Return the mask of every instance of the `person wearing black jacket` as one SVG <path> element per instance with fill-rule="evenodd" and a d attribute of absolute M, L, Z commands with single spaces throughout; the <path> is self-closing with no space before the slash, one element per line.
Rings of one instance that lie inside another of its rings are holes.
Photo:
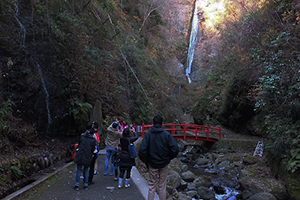
<path fill-rule="evenodd" d="M 93 153 L 95 149 L 96 141 L 94 137 L 93 136 L 94 132 L 95 131 L 91 130 L 92 126 L 92 122 L 88 122 L 86 126 L 87 130 L 83 133 L 81 135 L 80 139 L 78 143 L 78 150 L 75 157 L 74 161 L 77 165 L 76 176 L 76 181 L 74 189 L 78 191 L 79 189 L 81 170 L 82 172 L 82 166 L 84 169 L 83 173 L 84 177 L 84 189 L 88 188 L 89 167 L 92 161 L 93 157 Z"/>
<path fill-rule="evenodd" d="M 130 175 L 132 167 L 133 166 L 135 165 L 135 160 L 134 158 L 130 158 L 130 156 L 128 148 L 129 144 L 132 143 L 138 139 L 138 137 L 133 127 L 131 130 L 129 128 L 125 128 L 123 131 L 122 137 L 120 139 L 121 152 L 120 159 L 120 173 L 119 177 L 118 188 L 122 188 L 123 179 L 125 171 L 126 171 L 126 175 L 125 186 L 126 188 L 130 186 Z M 133 137 L 132 135 L 132 131 L 134 135 Z"/>
<path fill-rule="evenodd" d="M 172 159 L 176 157 L 179 150 L 177 142 L 171 134 L 163 129 L 162 126 L 163 119 L 160 115 L 156 115 L 153 119 L 153 125 L 145 135 L 140 146 L 138 155 L 141 161 L 147 165 L 149 169 L 149 179 L 148 183 L 149 185 L 148 196 L 148 200 L 154 200 L 155 191 L 157 192 L 160 200 L 166 200 L 166 189 L 168 170 L 168 165 Z"/>

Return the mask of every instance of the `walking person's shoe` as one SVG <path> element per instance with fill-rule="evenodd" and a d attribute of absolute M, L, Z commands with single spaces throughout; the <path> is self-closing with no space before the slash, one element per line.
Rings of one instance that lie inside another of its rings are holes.
<path fill-rule="evenodd" d="M 89 185 L 93 185 L 95 183 L 93 181 L 89 181 L 88 184 Z"/>
<path fill-rule="evenodd" d="M 130 179 L 126 179 L 125 182 L 125 188 L 131 187 L 130 186 Z"/>
<path fill-rule="evenodd" d="M 88 190 L 88 186 L 85 185 L 84 188 L 84 190 Z"/>
<path fill-rule="evenodd" d="M 74 189 L 77 191 L 79 191 L 79 186 L 75 186 Z"/>
<path fill-rule="evenodd" d="M 121 187 L 122 189 L 122 185 L 123 179 L 121 178 L 119 178 L 118 185 L 119 190 Z"/>
<path fill-rule="evenodd" d="M 94 173 L 94 175 L 98 175 L 99 173 L 99 172 L 95 170 Z"/>

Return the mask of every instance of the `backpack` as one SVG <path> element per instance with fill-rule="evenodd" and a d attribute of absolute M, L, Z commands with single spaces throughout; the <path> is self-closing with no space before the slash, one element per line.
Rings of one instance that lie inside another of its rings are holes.
<path fill-rule="evenodd" d="M 131 143 L 130 144 L 130 139 L 128 139 L 129 143 L 128 147 L 129 155 L 131 159 L 135 159 L 137 157 L 137 153 L 135 144 Z"/>

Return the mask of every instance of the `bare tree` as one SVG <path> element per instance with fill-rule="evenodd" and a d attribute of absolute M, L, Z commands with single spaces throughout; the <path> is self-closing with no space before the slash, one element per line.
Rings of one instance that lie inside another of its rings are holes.
<path fill-rule="evenodd" d="M 147 1 L 143 0 L 140 0 L 139 2 L 139 6 L 141 13 L 142 11 L 143 17 L 143 21 L 141 26 L 139 30 L 140 31 L 141 31 L 145 24 L 146 20 L 150 17 L 151 13 L 158 9 L 160 7 L 162 7 L 165 1 L 163 0 L 151 0 Z"/>

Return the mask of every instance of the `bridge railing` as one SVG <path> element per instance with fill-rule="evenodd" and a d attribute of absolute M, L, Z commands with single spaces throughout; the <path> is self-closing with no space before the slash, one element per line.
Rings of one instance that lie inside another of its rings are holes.
<path fill-rule="evenodd" d="M 221 127 L 219 126 L 218 128 L 201 125 L 190 124 L 186 124 L 185 122 L 182 124 L 178 124 L 174 122 L 167 124 L 163 124 L 162 127 L 167 131 L 171 133 L 175 139 L 201 140 L 206 141 L 217 142 L 220 138 L 221 140 Z M 148 125 L 142 124 L 141 130 L 142 136 L 144 138 L 144 134 L 154 125 Z"/>

